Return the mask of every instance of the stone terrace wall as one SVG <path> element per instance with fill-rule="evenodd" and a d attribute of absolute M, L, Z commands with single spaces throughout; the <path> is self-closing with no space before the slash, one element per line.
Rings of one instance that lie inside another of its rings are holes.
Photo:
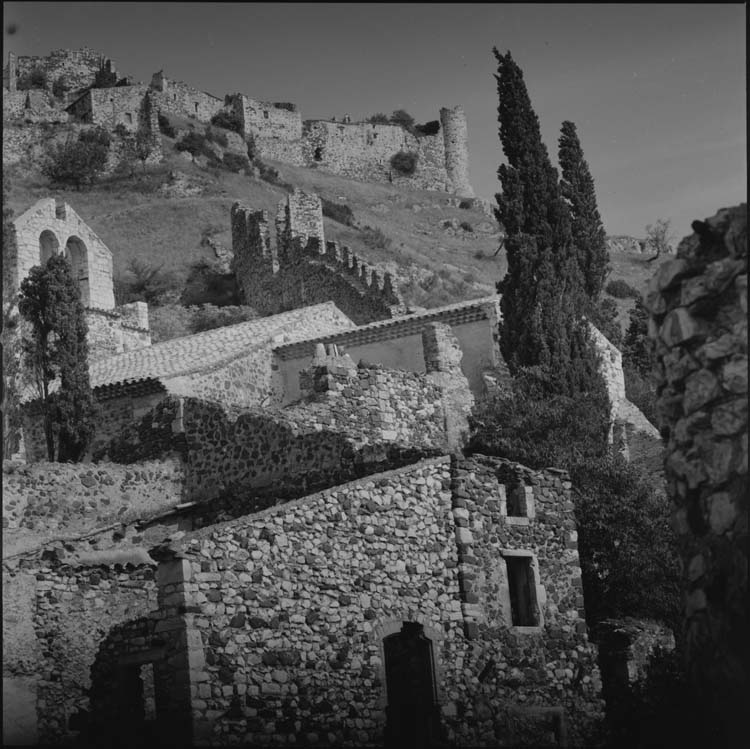
<path fill-rule="evenodd" d="M 86 47 L 78 50 L 61 49 L 52 51 L 49 56 L 17 56 L 16 61 L 16 68 L 18 76 L 29 73 L 37 67 L 47 74 L 48 84 L 50 88 L 57 78 L 63 77 L 71 90 L 82 89 L 92 85 L 97 73 L 103 64 L 109 71 L 114 69 L 113 62 L 100 53 Z"/>
<path fill-rule="evenodd" d="M 747 572 L 748 453 L 747 416 L 747 205 L 720 210 L 714 217 L 691 224 L 695 233 L 683 240 L 675 258 L 661 266 L 651 282 L 645 304 L 652 314 L 648 332 L 655 343 L 658 404 L 663 435 L 667 441 L 665 466 L 669 493 L 675 505 L 674 523 L 680 542 L 685 572 L 688 665 L 711 708 L 713 724 L 725 726 L 727 743 L 742 742 L 745 732 L 741 695 L 747 694 L 750 651 L 748 647 Z"/>
<path fill-rule="evenodd" d="M 350 124 L 322 121 L 307 121 L 304 126 L 302 153 L 306 166 L 317 166 L 321 169 L 366 182 L 391 182 L 396 185 L 411 188 L 446 191 L 451 189 L 445 166 L 445 147 L 442 133 L 432 136 L 416 137 L 397 125 Z M 418 155 L 417 167 L 414 175 L 406 176 L 398 174 L 390 165 L 391 157 L 401 151 L 412 152 Z"/>
<path fill-rule="evenodd" d="M 3 462 L 3 543 L 5 555 L 30 549 L 54 538 L 74 537 L 114 523 L 124 523 L 172 508 L 183 501 L 184 469 L 178 460 L 165 458 L 157 462 L 147 462 L 126 466 L 109 463 L 93 464 L 33 463 L 29 464 Z"/>
<path fill-rule="evenodd" d="M 157 108 L 164 113 L 170 113 L 184 117 L 193 117 L 204 122 L 208 122 L 216 114 L 223 109 L 224 101 L 220 98 L 194 88 L 185 83 L 167 78 L 161 70 L 153 75 L 150 85 L 152 90 Z"/>

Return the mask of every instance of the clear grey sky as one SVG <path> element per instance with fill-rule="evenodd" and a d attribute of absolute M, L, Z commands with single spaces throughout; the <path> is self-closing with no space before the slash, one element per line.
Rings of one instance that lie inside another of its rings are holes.
<path fill-rule="evenodd" d="M 441 106 L 460 104 L 466 109 L 469 130 L 471 179 L 479 195 L 490 199 L 499 188 L 495 171 L 504 158 L 497 135 L 494 46 L 511 52 L 521 68 L 551 156 L 556 164 L 559 127 L 564 119 L 574 120 L 596 184 L 600 209 L 608 233 L 643 236 L 645 224 L 670 217 L 678 238 L 690 232 L 690 221 L 712 215 L 719 208 L 746 200 L 746 10 L 743 4 L 379 4 L 69 3 L 4 2 L 4 53 L 47 55 L 52 49 L 89 46 L 114 59 L 120 72 L 146 82 L 156 70 L 217 95 L 241 91 L 254 98 L 296 102 L 305 118 L 351 115 L 353 119 L 405 107 L 420 122 L 437 118 Z"/>

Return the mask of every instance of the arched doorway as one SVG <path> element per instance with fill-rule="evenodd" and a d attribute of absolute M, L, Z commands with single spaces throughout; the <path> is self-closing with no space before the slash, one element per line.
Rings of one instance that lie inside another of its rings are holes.
<path fill-rule="evenodd" d="M 73 277 L 78 281 L 81 293 L 81 300 L 84 306 L 88 306 L 90 302 L 88 263 L 87 250 L 86 246 L 82 240 L 75 236 L 71 236 L 67 241 L 65 249 L 65 255 L 71 266 Z"/>
<path fill-rule="evenodd" d="M 383 641 L 388 705 L 386 709 L 387 719 L 385 738 L 385 747 L 409 747 L 415 749 L 425 749 L 439 744 L 440 721 L 437 709 L 435 677 L 432 646 L 432 641 L 425 635 L 423 625 L 411 622 L 405 622 L 400 632 L 385 637 Z"/>
<path fill-rule="evenodd" d="M 45 266 L 48 260 L 59 252 L 60 244 L 56 235 L 51 230 L 44 230 L 40 235 L 39 239 L 40 255 L 40 265 Z"/>

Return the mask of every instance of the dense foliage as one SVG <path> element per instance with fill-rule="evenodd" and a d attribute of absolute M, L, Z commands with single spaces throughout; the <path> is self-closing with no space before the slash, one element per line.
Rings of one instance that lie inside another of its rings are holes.
<path fill-rule="evenodd" d="M 381 113 L 377 113 L 365 119 L 368 124 L 390 124 L 390 120 L 387 114 Z"/>
<path fill-rule="evenodd" d="M 176 129 L 172 125 L 168 118 L 159 112 L 158 117 L 158 126 L 161 133 L 171 138 L 175 138 L 177 134 Z"/>
<path fill-rule="evenodd" d="M 355 225 L 354 215 L 351 209 L 348 205 L 337 203 L 329 200 L 325 198 L 321 198 L 323 216 L 330 218 L 342 224 L 350 227 Z"/>
<path fill-rule="evenodd" d="M 114 291 L 116 303 L 120 305 L 140 301 L 146 302 L 151 306 L 158 306 L 163 300 L 165 295 L 176 287 L 176 280 L 172 274 L 163 270 L 163 263 L 156 265 L 138 258 L 134 258 L 130 260 L 124 274 L 116 276 L 114 282 Z"/>
<path fill-rule="evenodd" d="M 401 126 L 401 127 L 410 132 L 413 130 L 415 123 L 415 118 L 404 109 L 399 109 L 394 111 L 393 111 L 389 119 L 390 124 Z"/>
<path fill-rule="evenodd" d="M 575 124 L 569 121 L 564 121 L 561 128 L 558 156 L 561 173 L 560 185 L 563 197 L 567 201 L 571 218 L 571 231 L 585 290 L 590 299 L 595 302 L 601 294 L 602 288 L 609 269 L 609 259 L 606 242 L 606 236 L 598 208 L 593 180 L 578 137 Z"/>
<path fill-rule="evenodd" d="M 406 176 L 410 176 L 414 174 L 416 170 L 418 161 L 418 153 L 407 151 L 399 151 L 391 157 L 390 162 L 391 167 L 399 174 Z"/>
<path fill-rule="evenodd" d="M 40 67 L 34 67 L 32 70 L 18 77 L 16 86 L 19 91 L 34 89 L 46 89 L 48 84 L 48 78 L 44 69 Z"/>
<path fill-rule="evenodd" d="M 624 280 L 622 279 L 611 279 L 606 286 L 605 291 L 612 296 L 619 299 L 634 298 L 638 298 L 640 295 L 638 291 Z"/>
<path fill-rule="evenodd" d="M 18 312 L 29 325 L 29 332 L 23 343 L 25 366 L 36 389 L 43 418 L 45 436 L 49 461 L 81 461 L 94 434 L 96 408 L 90 385 L 88 366 L 87 324 L 78 285 L 73 276 L 67 259 L 59 254 L 51 257 L 44 266 L 34 266 L 21 284 Z M 57 389 L 50 386 L 57 379 Z"/>
<path fill-rule="evenodd" d="M 243 126 L 241 118 L 233 111 L 220 110 L 210 120 L 211 124 L 237 133 L 241 135 L 243 130 Z"/>
<path fill-rule="evenodd" d="M 48 151 L 46 160 L 42 168 L 42 173 L 54 183 L 72 186 L 79 190 L 85 186 L 89 186 L 95 183 L 107 166 L 110 141 L 109 133 L 103 128 L 100 127 L 82 131 L 77 140 L 70 139 L 61 144 L 53 144 Z"/>

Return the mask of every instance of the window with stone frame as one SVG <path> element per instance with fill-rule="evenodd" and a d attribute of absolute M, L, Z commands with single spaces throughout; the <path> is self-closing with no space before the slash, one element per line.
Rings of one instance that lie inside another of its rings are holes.
<path fill-rule="evenodd" d="M 533 498 L 525 485 L 521 483 L 508 487 L 507 491 L 506 510 L 507 517 L 529 517 L 533 515 Z"/>
<path fill-rule="evenodd" d="M 539 626 L 539 620 L 535 579 L 531 556 L 505 555 L 504 559 L 506 564 L 511 613 L 512 626 L 527 627 Z"/>

